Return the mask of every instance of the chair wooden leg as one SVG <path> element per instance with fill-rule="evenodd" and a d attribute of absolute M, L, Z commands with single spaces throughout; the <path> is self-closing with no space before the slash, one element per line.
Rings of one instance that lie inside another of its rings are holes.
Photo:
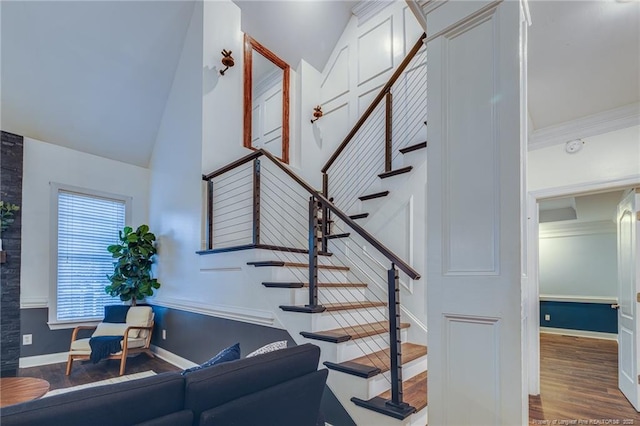
<path fill-rule="evenodd" d="M 120 365 L 120 370 L 119 375 L 121 376 L 124 374 L 126 365 L 127 357 L 123 352 Z"/>
<path fill-rule="evenodd" d="M 69 354 L 66 369 L 66 375 L 69 376 L 71 372 L 73 362 L 73 358 L 71 354 L 70 356 Z"/>

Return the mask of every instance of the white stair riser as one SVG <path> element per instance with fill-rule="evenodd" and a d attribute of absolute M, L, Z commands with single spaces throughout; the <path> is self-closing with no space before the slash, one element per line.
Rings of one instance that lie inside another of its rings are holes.
<path fill-rule="evenodd" d="M 391 387 L 391 373 L 388 371 L 370 378 L 363 378 L 334 370 L 330 370 L 327 382 L 331 385 L 342 386 L 346 386 L 353 395 L 359 398 L 366 399 L 372 398 L 390 389 Z M 409 379 L 427 370 L 427 355 L 420 358 L 404 364 L 402 369 L 403 381 Z"/>
<path fill-rule="evenodd" d="M 356 339 L 336 344 L 337 348 L 336 356 L 334 360 L 328 359 L 327 360 L 338 363 L 354 359 L 370 353 L 385 349 L 389 347 L 389 335 L 387 331 L 386 333 L 373 336 L 365 337 L 360 339 Z M 403 329 L 401 332 L 401 341 L 406 343 L 407 335 L 407 330 Z"/>
<path fill-rule="evenodd" d="M 380 394 L 390 389 L 391 374 L 389 371 L 368 379 L 362 379 L 367 381 L 368 393 L 368 398 L 371 398 Z M 402 371 L 402 376 L 404 381 L 413 377 L 427 370 L 427 355 L 419 358 L 408 363 L 403 364 Z"/>
<path fill-rule="evenodd" d="M 310 331 L 316 332 L 349 326 L 366 324 L 376 322 L 387 321 L 387 316 L 386 307 L 378 307 L 380 308 L 358 309 L 354 309 L 335 311 L 326 311 L 320 314 L 313 314 L 311 329 Z"/>
<path fill-rule="evenodd" d="M 272 281 L 285 282 L 308 282 L 308 268 L 276 267 L 278 268 L 273 268 L 272 277 Z M 318 271 L 318 282 L 336 282 L 340 283 L 349 282 L 348 271 L 334 270 L 329 270 L 320 268 Z"/>
<path fill-rule="evenodd" d="M 323 303 L 354 302 L 359 301 L 366 301 L 365 292 L 365 287 L 359 287 L 346 288 L 342 287 L 334 288 L 324 287 L 318 287 L 319 300 Z M 308 303 L 309 295 L 309 291 L 308 287 L 296 289 L 295 297 L 298 302 L 295 304 Z"/>

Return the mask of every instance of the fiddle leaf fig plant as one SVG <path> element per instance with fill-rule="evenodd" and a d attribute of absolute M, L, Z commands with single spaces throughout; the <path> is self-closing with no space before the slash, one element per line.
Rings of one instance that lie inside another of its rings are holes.
<path fill-rule="evenodd" d="M 19 206 L 11 203 L 0 200 L 0 230 L 3 232 L 7 230 L 8 228 L 14 221 L 13 217 L 14 213 L 20 210 Z"/>
<path fill-rule="evenodd" d="M 105 291 L 113 297 L 119 296 L 120 300 L 125 301 L 131 300 L 132 305 L 136 305 L 137 301 L 142 300 L 147 296 L 153 296 L 153 289 L 158 289 L 161 285 L 156 279 L 152 278 L 151 269 L 153 262 L 153 258 L 157 251 L 154 243 L 156 239 L 155 235 L 149 231 L 149 226 L 142 224 L 135 231 L 130 227 L 126 226 L 119 234 L 120 243 L 108 246 L 107 250 L 111 253 L 114 260 L 114 273 L 107 276 L 111 284 L 105 287 Z"/>

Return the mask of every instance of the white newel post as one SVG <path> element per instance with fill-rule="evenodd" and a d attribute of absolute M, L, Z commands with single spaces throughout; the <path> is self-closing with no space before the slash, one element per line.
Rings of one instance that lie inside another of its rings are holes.
<path fill-rule="evenodd" d="M 429 1 L 424 6 L 427 18 L 428 54 L 428 96 L 427 105 L 428 123 L 427 302 L 429 337 L 429 380 L 428 385 L 429 425 L 515 425 L 526 422 L 528 402 L 523 387 L 523 368 L 521 338 L 521 175 L 522 113 L 526 91 L 521 89 L 521 64 L 525 64 L 521 49 L 525 26 L 521 24 L 521 4 L 517 1 Z"/>

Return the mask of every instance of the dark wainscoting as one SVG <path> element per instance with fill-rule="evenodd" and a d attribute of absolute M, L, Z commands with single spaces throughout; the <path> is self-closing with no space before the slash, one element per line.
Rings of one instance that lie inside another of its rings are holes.
<path fill-rule="evenodd" d="M 157 306 L 153 306 L 155 314 L 155 326 L 152 340 L 153 344 L 183 358 L 199 363 L 206 361 L 223 349 L 239 341 L 242 357 L 258 348 L 274 341 L 287 340 L 289 346 L 295 346 L 295 342 L 291 336 L 286 330 L 215 317 L 176 309 Z M 325 387 L 321 405 L 321 409 L 326 421 L 335 426 L 356 426 L 353 421 L 329 388 Z M 166 340 L 162 339 L 162 329 L 166 330 Z"/>
<path fill-rule="evenodd" d="M 611 308 L 611 303 L 587 303 L 571 302 L 549 301 L 540 301 L 540 326 L 545 327 L 609 333 L 617 333 L 617 310 Z M 550 321 L 545 320 L 545 314 L 550 315 Z"/>
<path fill-rule="evenodd" d="M 21 314 L 20 318 L 22 334 L 32 334 L 32 345 L 21 346 L 20 357 L 27 357 L 57 353 L 69 351 L 71 336 L 73 329 L 50 330 L 48 324 L 48 308 L 34 308 L 32 309 L 21 309 Z"/>

